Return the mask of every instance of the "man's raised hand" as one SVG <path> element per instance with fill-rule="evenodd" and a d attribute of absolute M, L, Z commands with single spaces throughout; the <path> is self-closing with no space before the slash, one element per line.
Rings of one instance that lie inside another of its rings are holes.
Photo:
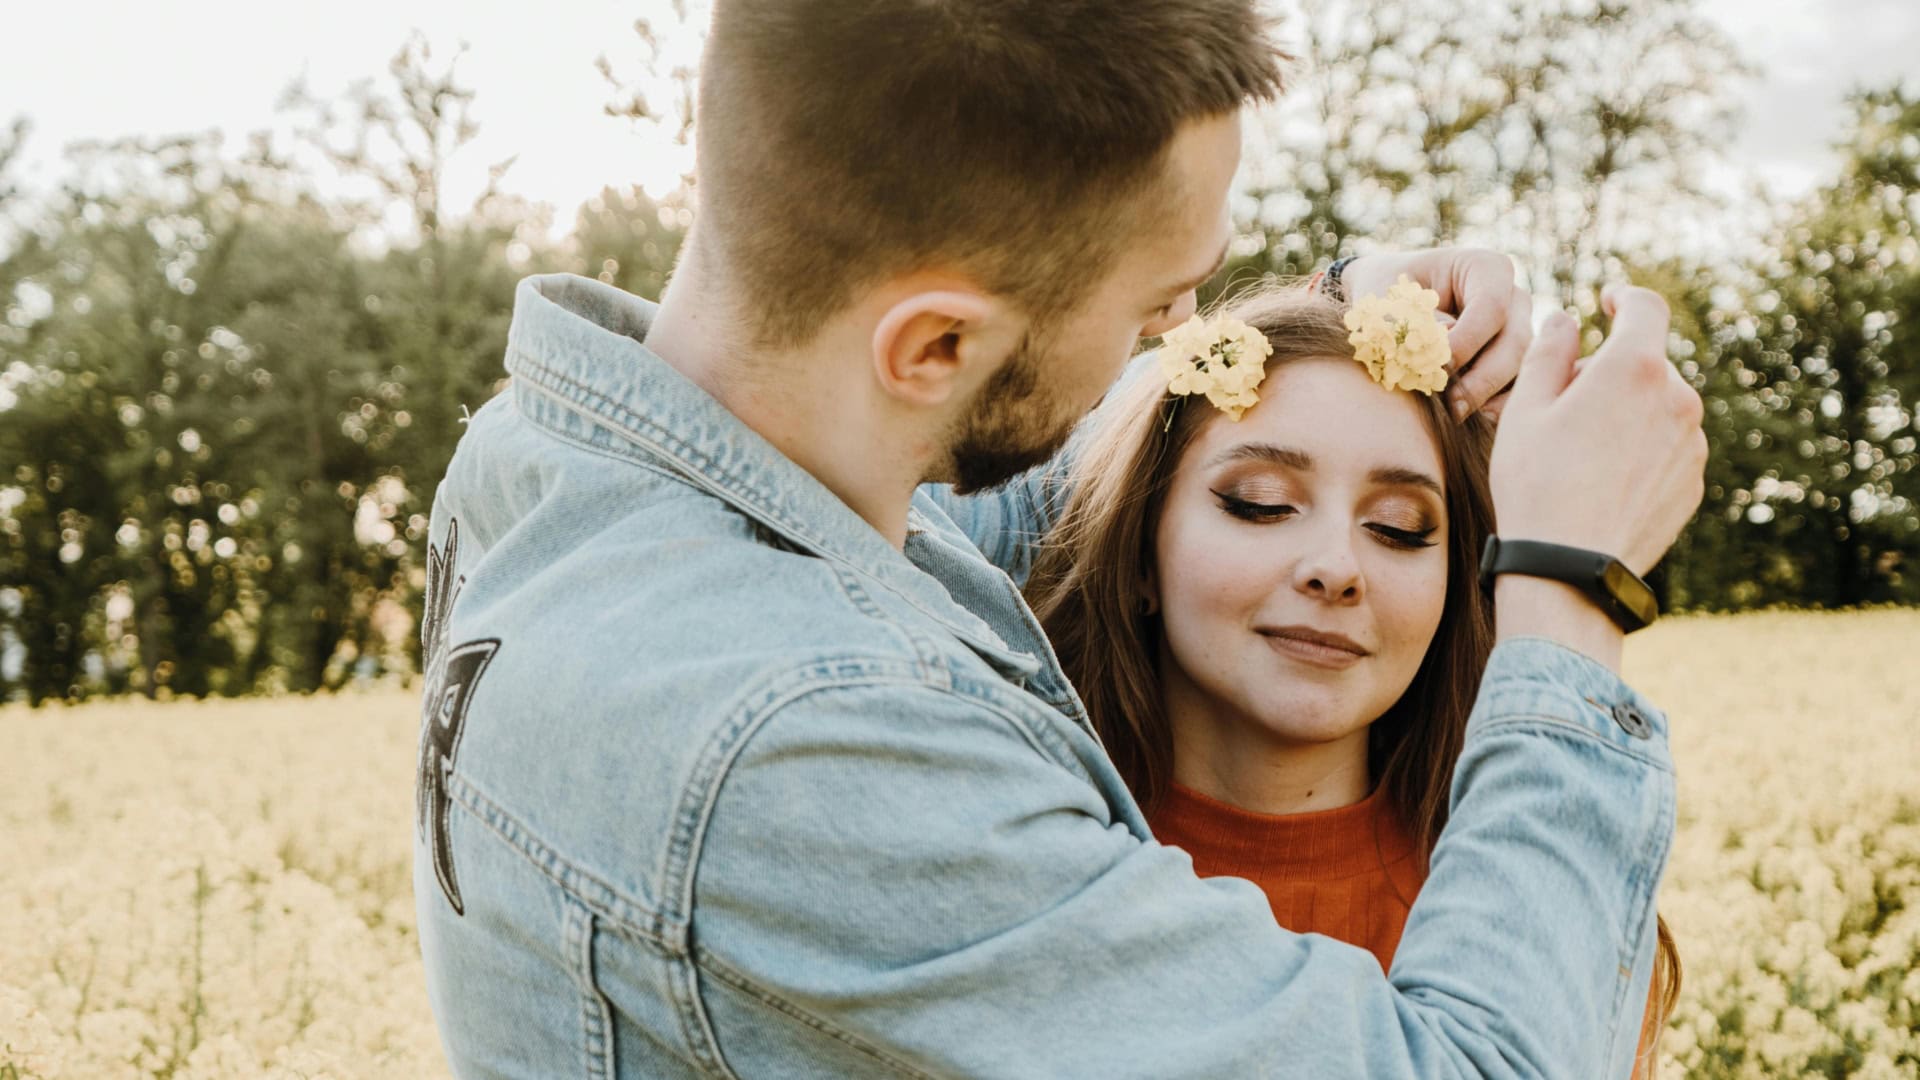
<path fill-rule="evenodd" d="M 1634 286 L 1610 286 L 1602 293 L 1602 307 L 1613 321 L 1611 334 L 1587 361 L 1580 362 L 1578 325 L 1564 312 L 1551 315 L 1530 347 L 1498 430 L 1491 460 L 1491 482 L 1500 537 L 1566 544 L 1612 555 L 1638 574 L 1645 575 L 1666 552 L 1699 506 L 1707 452 L 1700 397 L 1667 359 L 1668 306 L 1656 292 Z M 1514 589 L 1503 576 L 1496 606 L 1501 637 L 1530 633 L 1556 638 L 1617 664 L 1619 631 L 1606 627 L 1604 616 L 1574 591 L 1527 578 Z"/>
<path fill-rule="evenodd" d="M 1411 252 L 1379 254 L 1354 258 L 1340 278 L 1348 297 L 1383 295 L 1402 274 L 1439 294 L 1441 311 L 1455 318 L 1448 335 L 1452 357 L 1448 403 L 1458 418 L 1480 409 L 1497 418 L 1506 403 L 1504 392 L 1514 383 L 1533 337 L 1531 297 L 1516 285 L 1512 260 L 1496 251 L 1471 248 L 1442 248 Z"/>

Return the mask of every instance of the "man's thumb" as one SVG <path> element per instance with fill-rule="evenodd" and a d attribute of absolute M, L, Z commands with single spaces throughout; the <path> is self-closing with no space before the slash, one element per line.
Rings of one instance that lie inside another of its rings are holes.
<path fill-rule="evenodd" d="M 1579 353 L 1578 323 L 1563 311 L 1555 311 L 1545 320 L 1524 356 L 1507 408 L 1507 415 L 1516 409 L 1543 408 L 1551 404 L 1566 388 L 1573 378 Z"/>

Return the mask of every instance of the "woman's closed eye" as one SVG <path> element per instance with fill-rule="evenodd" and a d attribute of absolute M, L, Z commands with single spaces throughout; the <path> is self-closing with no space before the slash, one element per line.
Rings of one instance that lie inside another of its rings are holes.
<path fill-rule="evenodd" d="M 1236 518 L 1252 522 L 1268 522 L 1280 520 L 1294 515 L 1299 511 L 1291 504 L 1251 500 L 1225 491 L 1213 491 L 1224 512 Z M 1404 550 L 1414 550 L 1436 546 L 1430 538 L 1437 530 L 1437 526 L 1408 528 L 1376 522 L 1366 524 L 1365 528 L 1387 546 Z"/>
<path fill-rule="evenodd" d="M 1212 493 L 1219 499 L 1222 509 L 1231 516 L 1250 521 L 1273 521 L 1292 515 L 1297 511 L 1292 505 L 1281 503 L 1268 503 L 1251 500 L 1226 492 L 1217 490 Z"/>
<path fill-rule="evenodd" d="M 1436 546 L 1436 542 L 1429 539 L 1438 526 L 1430 526 L 1416 530 L 1409 530 L 1377 523 L 1372 523 L 1365 526 L 1389 546 L 1410 550 Z"/>

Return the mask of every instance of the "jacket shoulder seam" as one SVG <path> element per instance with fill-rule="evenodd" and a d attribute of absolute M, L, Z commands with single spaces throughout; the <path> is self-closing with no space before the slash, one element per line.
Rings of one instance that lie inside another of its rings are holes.
<path fill-rule="evenodd" d="M 937 1080 L 933 1075 L 916 1068 L 825 1019 L 805 1010 L 757 984 L 751 977 L 721 960 L 708 947 L 697 947 L 694 960 L 698 970 L 769 1008 L 805 1026 L 839 1042 L 902 1076 L 918 1080 Z"/>
<path fill-rule="evenodd" d="M 674 952 L 676 940 L 684 936 L 669 929 L 669 920 L 650 906 L 610 884 L 552 846 L 534 830 L 457 769 L 449 773 L 449 792 L 455 803 L 474 816 L 488 830 L 566 894 L 578 900 L 594 914 L 664 951 Z"/>

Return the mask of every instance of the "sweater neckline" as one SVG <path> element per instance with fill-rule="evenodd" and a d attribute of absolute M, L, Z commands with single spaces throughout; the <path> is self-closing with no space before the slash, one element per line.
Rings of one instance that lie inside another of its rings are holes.
<path fill-rule="evenodd" d="M 1411 838 L 1381 785 L 1360 802 L 1327 810 L 1278 815 L 1250 811 L 1176 784 L 1171 786 L 1150 822 L 1158 839 L 1184 848 L 1200 863 L 1241 866 L 1265 874 L 1274 873 L 1296 878 L 1330 880 L 1383 871 L 1415 854 Z"/>

